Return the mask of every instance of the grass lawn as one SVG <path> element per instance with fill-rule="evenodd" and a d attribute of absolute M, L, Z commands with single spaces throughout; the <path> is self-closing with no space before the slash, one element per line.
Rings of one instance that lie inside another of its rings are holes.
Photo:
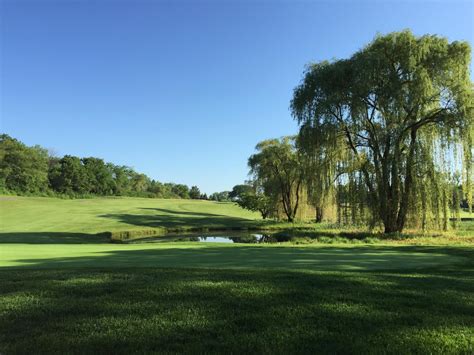
<path fill-rule="evenodd" d="M 293 245 L 288 243 L 267 245 L 203 243 L 112 244 L 94 234 L 107 230 L 118 230 L 166 225 L 170 227 L 205 226 L 241 227 L 259 223 L 258 216 L 241 210 L 235 205 L 199 201 L 132 199 L 63 200 L 36 198 L 5 197 L 1 200 L 0 267 L 0 354 L 31 353 L 146 353 L 150 352 L 179 353 L 432 353 L 474 353 L 474 248 L 472 242 L 472 222 L 465 223 L 455 245 L 434 245 L 433 237 L 419 238 L 426 245 L 406 245 L 392 241 L 372 245 L 326 244 Z"/>
<path fill-rule="evenodd" d="M 210 269 L 146 268 L 127 267 L 121 268 L 76 268 L 62 267 L 46 270 L 4 268 L 0 273 L 0 352 L 5 354 L 22 353 L 142 353 L 149 352 L 224 353 L 433 353 L 440 354 L 459 353 L 472 354 L 474 346 L 474 265 L 467 260 L 464 265 L 450 264 L 423 269 L 374 271 L 299 271 L 260 269 L 235 270 L 219 267 Z"/>
<path fill-rule="evenodd" d="M 314 271 L 357 270 L 367 271 L 393 269 L 412 269 L 464 263 L 467 255 L 474 256 L 469 248 L 442 248 L 418 246 L 386 246 L 380 245 L 368 246 L 320 245 L 316 246 L 310 245 L 305 246 L 249 245 L 221 243 L 172 243 L 165 243 L 125 245 L 121 244 L 84 244 L 74 245 L 60 244 L 46 245 L 2 244 L 0 267 L 57 268 L 134 268 L 138 267 L 205 268 L 213 268 L 246 269 L 251 268 Z"/>
<path fill-rule="evenodd" d="M 107 198 L 79 199 L 73 200 L 52 198 L 32 197 L 0 196 L 0 242 L 24 242 L 28 240 L 33 243 L 70 242 L 83 242 L 87 237 L 92 241 L 103 241 L 94 234 L 109 231 L 137 231 L 150 229 L 197 228 L 242 228 L 256 224 L 260 221 L 259 214 L 244 210 L 233 203 L 222 203 L 210 201 L 165 199 L 133 198 Z"/>

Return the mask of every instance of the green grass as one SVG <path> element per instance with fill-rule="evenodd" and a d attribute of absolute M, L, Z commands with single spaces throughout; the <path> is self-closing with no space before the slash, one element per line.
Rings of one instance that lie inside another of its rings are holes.
<path fill-rule="evenodd" d="M 204 353 L 394 353 L 472 354 L 474 349 L 474 256 L 472 222 L 463 222 L 461 232 L 385 240 L 373 245 L 342 244 L 340 238 L 349 232 L 347 238 L 357 237 L 360 231 L 335 230 L 330 226 L 275 224 L 269 227 L 283 231 L 291 230 L 300 238 L 328 238 L 337 244 L 317 244 L 297 245 L 289 243 L 267 245 L 183 243 L 113 244 L 96 233 L 107 231 L 139 231 L 151 228 L 187 229 L 192 228 L 245 228 L 262 225 L 257 215 L 241 210 L 236 205 L 197 201 L 138 199 L 134 198 L 77 200 L 9 197 L 1 199 L 0 268 L 0 354 L 35 353 Z"/>
<path fill-rule="evenodd" d="M 360 353 L 471 354 L 474 350 L 474 277 L 473 264 L 461 267 L 454 265 L 415 271 L 343 272 L 298 272 L 265 270 L 125 268 L 103 269 L 9 270 L 0 271 L 0 352 L 7 354 L 22 353 L 168 353 Z"/>
<path fill-rule="evenodd" d="M 0 196 L 0 243 L 100 243 L 108 242 L 111 233 L 114 239 L 131 238 L 147 235 L 157 235 L 172 231 L 239 229 L 266 229 L 270 231 L 291 234 L 297 243 L 338 243 L 362 240 L 371 243 L 401 242 L 407 244 L 474 244 L 474 221 L 462 222 L 458 231 L 446 233 L 409 234 L 388 237 L 378 234 L 371 234 L 363 229 L 341 229 L 332 225 L 318 225 L 307 223 L 292 223 L 264 221 L 255 213 L 241 209 L 235 203 L 221 203 L 209 201 L 175 200 L 140 198 L 103 198 L 70 200 L 53 198 L 35 197 Z M 462 217 L 469 216 L 466 211 Z"/>
<path fill-rule="evenodd" d="M 259 223 L 259 214 L 244 210 L 233 203 L 223 203 L 208 201 L 178 200 L 172 199 L 124 198 L 102 198 L 73 200 L 52 198 L 4 196 L 0 198 L 0 215 L 1 221 L 0 242 L 25 242 L 29 241 L 33 243 L 70 242 L 83 242 L 86 237 L 92 242 L 104 242 L 95 233 L 127 231 L 168 230 L 199 228 L 223 229 L 228 228 L 245 228 Z"/>
<path fill-rule="evenodd" d="M 72 245 L 62 244 L 44 245 L 4 244 L 0 253 L 0 267 L 61 268 L 128 268 L 132 267 L 211 268 L 246 268 L 299 270 L 310 271 L 358 270 L 410 269 L 465 262 L 465 257 L 452 254 L 449 248 L 439 249 L 431 247 L 375 246 L 305 246 L 249 245 L 218 243 L 191 243 L 167 243 L 124 245 L 120 244 L 95 244 Z"/>

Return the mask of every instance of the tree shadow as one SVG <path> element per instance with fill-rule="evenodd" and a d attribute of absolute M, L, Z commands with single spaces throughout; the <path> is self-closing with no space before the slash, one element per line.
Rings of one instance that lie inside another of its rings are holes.
<path fill-rule="evenodd" d="M 5 303 L 0 324 L 0 351 L 7 353 L 104 353 L 146 353 L 153 352 L 190 353 L 384 353 L 389 349 L 395 353 L 431 353 L 442 347 L 445 352 L 469 352 L 469 346 L 462 334 L 468 334 L 473 312 L 470 296 L 474 290 L 472 268 L 449 268 L 402 272 L 332 272 L 316 273 L 262 270 L 182 269 L 134 268 L 74 270 L 0 270 L 0 297 Z M 126 252 L 120 251 L 100 258 L 118 257 Z M 152 251 L 132 251 L 143 258 Z M 443 344 L 443 336 L 449 339 Z"/>
<path fill-rule="evenodd" d="M 107 233 L 92 234 L 82 233 L 52 232 L 12 232 L 7 233 L 0 233 L 0 244 L 5 243 L 39 244 L 98 244 L 109 243 L 110 239 Z"/>
<path fill-rule="evenodd" d="M 164 214 L 175 215 L 180 216 L 180 215 L 184 216 L 205 217 L 229 217 L 225 215 L 212 213 L 196 212 L 181 211 L 161 208 L 139 208 L 142 210 L 151 210 L 166 213 Z"/>
<path fill-rule="evenodd" d="M 251 224 L 253 221 L 242 218 L 208 214 L 194 214 L 172 215 L 162 215 L 158 214 L 154 215 L 120 214 L 106 214 L 98 216 L 100 217 L 113 219 L 122 223 L 139 226 L 154 227 L 152 228 L 163 227 L 167 228 L 174 227 L 219 227 L 224 229 L 234 227 L 243 227 Z"/>
<path fill-rule="evenodd" d="M 64 257 L 53 254 L 49 257 L 43 253 L 40 258 L 11 260 L 21 268 L 88 268 L 101 267 L 124 268 L 148 267 L 171 268 L 200 268 L 267 269 L 315 271 L 362 271 L 393 270 L 397 272 L 406 269 L 413 270 L 444 265 L 457 264 L 465 264 L 467 259 L 473 257 L 472 251 L 459 248 L 443 249 L 417 246 L 403 247 L 374 246 L 362 247 L 289 247 L 242 245 L 227 245 L 217 246 L 203 243 L 191 242 L 189 243 L 174 243 L 154 245 L 106 245 L 86 256 L 72 256 Z"/>

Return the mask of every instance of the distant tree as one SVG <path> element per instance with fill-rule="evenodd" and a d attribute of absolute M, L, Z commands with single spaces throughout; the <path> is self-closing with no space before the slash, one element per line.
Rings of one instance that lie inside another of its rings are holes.
<path fill-rule="evenodd" d="M 3 133 L 0 137 L 0 186 L 7 190 L 13 191 L 18 193 L 25 192 L 32 193 L 48 191 L 48 179 L 49 159 L 47 150 L 38 146 L 28 147 L 17 140 Z"/>
<path fill-rule="evenodd" d="M 61 158 L 49 156 L 48 169 L 48 183 L 50 187 L 52 190 L 56 191 L 55 180 L 54 182 L 55 178 L 59 173 L 60 165 Z"/>
<path fill-rule="evenodd" d="M 114 182 L 114 195 L 124 196 L 128 195 L 132 191 L 131 181 L 133 177 L 136 174 L 131 167 L 123 166 L 112 165 L 109 169 L 113 172 L 112 174 Z"/>
<path fill-rule="evenodd" d="M 72 196 L 80 196 L 85 194 L 98 195 L 136 196 L 168 198 L 190 198 L 190 192 L 195 199 L 203 198 L 207 199 L 207 194 L 201 194 L 195 185 L 191 191 L 186 185 L 170 183 L 163 184 L 156 180 L 152 180 L 146 175 L 135 172 L 132 168 L 125 166 L 118 166 L 98 158 L 92 157 L 83 158 L 67 155 L 61 158 L 49 155 L 47 150 L 37 146 L 29 147 L 17 140 L 3 133 L 0 137 L 0 191 L 35 194 L 55 192 Z"/>
<path fill-rule="evenodd" d="M 173 189 L 174 184 L 170 183 L 163 183 L 162 190 L 162 197 L 165 198 L 177 198 L 178 196 L 174 194 Z"/>
<path fill-rule="evenodd" d="M 66 155 L 50 167 L 49 176 L 49 180 L 51 188 L 56 191 L 61 193 L 70 194 L 72 193 L 83 194 L 90 192 L 90 185 L 87 172 L 80 158 L 73 156 Z"/>
<path fill-rule="evenodd" d="M 227 191 L 223 191 L 219 193 L 219 201 L 223 202 L 230 201 L 229 194 L 231 192 Z"/>
<path fill-rule="evenodd" d="M 148 189 L 150 185 L 151 182 L 147 175 L 138 173 L 134 173 L 131 180 L 132 191 L 137 195 L 140 196 L 144 195 Z"/>
<path fill-rule="evenodd" d="M 245 194 L 252 193 L 254 190 L 253 186 L 252 186 L 248 184 L 238 184 L 240 185 L 235 185 L 232 190 L 229 194 L 228 198 L 234 201 L 241 199 L 242 195 Z"/>
<path fill-rule="evenodd" d="M 163 193 L 164 187 L 163 189 L 163 184 L 158 181 L 154 180 L 151 180 L 149 185 L 148 188 L 148 192 L 152 194 L 154 197 L 158 197 L 163 198 Z"/>
<path fill-rule="evenodd" d="M 410 210 L 417 220 L 425 220 L 430 215 L 436 216 L 443 215 L 445 229 L 447 225 L 449 204 L 457 208 L 449 191 L 456 188 L 456 178 L 462 166 L 464 179 L 463 190 L 468 201 L 472 201 L 472 146 L 474 139 L 473 86 L 470 76 L 470 64 L 471 48 L 467 42 L 456 42 L 449 43 L 447 39 L 430 35 L 416 37 L 409 30 L 376 37 L 374 41 L 348 59 L 312 64 L 308 68 L 303 81 L 295 90 L 291 106 L 293 114 L 298 121 L 303 131 L 311 131 L 314 142 L 324 142 L 322 147 L 338 166 L 338 174 L 344 174 L 340 183 L 353 192 L 348 195 L 357 203 L 364 202 L 377 220 L 382 222 L 386 233 L 403 231 Z M 463 161 L 459 163 L 455 161 L 457 156 L 463 156 Z"/>
<path fill-rule="evenodd" d="M 196 186 L 192 186 L 189 192 L 189 197 L 192 199 L 200 199 L 201 195 L 201 193 L 198 187 Z"/>
<path fill-rule="evenodd" d="M 270 197 L 266 196 L 262 193 L 247 192 L 249 193 L 244 193 L 239 196 L 237 202 L 242 208 L 247 209 L 253 211 L 259 212 L 264 220 L 269 217 L 274 210 L 274 203 Z"/>
<path fill-rule="evenodd" d="M 208 200 L 208 195 L 206 193 L 202 193 L 204 194 L 201 194 L 200 199 L 203 200 Z"/>
<path fill-rule="evenodd" d="M 87 158 L 83 158 L 82 160 L 86 173 L 87 177 L 88 189 L 90 193 L 100 195 L 111 195 L 114 190 L 114 182 L 113 175 L 114 171 L 109 168 L 102 159 L 93 157 L 89 157 Z"/>
<path fill-rule="evenodd" d="M 172 188 L 172 192 L 178 197 L 184 199 L 189 199 L 189 187 L 183 184 L 173 184 Z"/>
<path fill-rule="evenodd" d="M 223 202 L 230 201 L 229 196 L 229 191 L 223 191 L 221 192 L 216 192 L 210 195 L 209 199 L 220 202 Z"/>

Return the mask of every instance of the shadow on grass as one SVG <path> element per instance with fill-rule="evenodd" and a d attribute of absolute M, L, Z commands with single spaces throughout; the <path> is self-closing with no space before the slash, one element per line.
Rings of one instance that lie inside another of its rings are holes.
<path fill-rule="evenodd" d="M 101 244 L 110 242 L 110 239 L 107 235 L 107 233 L 98 234 L 76 233 L 46 232 L 35 232 L 31 233 L 27 232 L 15 232 L 11 233 L 0 233 L 0 244 L 5 243 L 39 244 Z"/>
<path fill-rule="evenodd" d="M 56 255 L 57 250 L 51 251 L 50 258 L 45 250 L 37 257 L 11 260 L 13 266 L 21 268 L 143 268 L 151 267 L 170 268 L 194 268 L 265 269 L 323 271 L 359 271 L 419 269 L 466 262 L 466 257 L 473 258 L 474 253 L 471 249 L 455 248 L 437 248 L 417 246 L 403 247 L 374 246 L 362 247 L 282 247 L 235 245 L 227 245 L 215 246 L 199 244 L 181 244 L 177 243 L 148 246 L 129 246 L 105 245 L 92 250 L 88 249 L 85 256 L 81 249 L 68 251 L 69 256 Z"/>
<path fill-rule="evenodd" d="M 180 212 L 172 215 L 166 214 L 167 215 L 156 214 L 150 215 L 146 214 L 142 215 L 132 214 L 107 214 L 101 215 L 98 217 L 113 219 L 122 223 L 138 226 L 151 227 L 155 228 L 160 227 L 170 228 L 177 227 L 207 227 L 218 226 L 223 228 L 230 227 L 243 227 L 254 222 L 248 219 L 210 214 L 195 213 L 185 212 L 184 214 Z M 156 210 L 163 210 L 161 209 L 153 209 Z"/>
<path fill-rule="evenodd" d="M 455 267 L 403 273 L 337 273 L 274 272 L 267 270 L 133 269 L 83 270 L 0 270 L 0 352 L 5 353 L 150 353 L 154 352 L 197 353 L 386 353 L 388 348 L 392 353 L 471 353 L 473 345 L 471 325 L 474 319 L 472 296 L 474 290 L 472 266 L 463 268 Z M 143 256 L 149 254 L 136 251 Z"/>
<path fill-rule="evenodd" d="M 225 215 L 212 213 L 196 212 L 181 211 L 169 209 L 159 208 L 139 208 L 142 210 L 151 210 L 156 211 L 170 215 L 184 216 L 203 217 L 225 217 L 229 218 L 229 217 Z"/>

